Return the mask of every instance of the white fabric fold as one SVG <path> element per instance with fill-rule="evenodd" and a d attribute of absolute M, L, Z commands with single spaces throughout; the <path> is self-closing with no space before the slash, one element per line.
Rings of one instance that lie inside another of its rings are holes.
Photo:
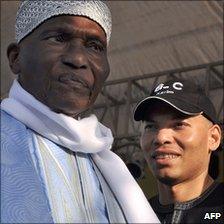
<path fill-rule="evenodd" d="M 10 90 L 9 97 L 2 101 L 1 106 L 2 110 L 3 110 L 23 123 L 31 129 L 48 139 L 75 152 L 90 153 L 95 163 L 111 188 L 119 202 L 129 223 L 159 223 L 158 219 L 148 202 L 139 186 L 129 172 L 122 160 L 114 153 L 110 149 L 112 145 L 113 139 L 111 131 L 100 123 L 94 115 L 80 120 L 78 120 L 63 114 L 59 114 L 52 111 L 46 106 L 36 99 L 21 87 L 17 80 L 15 80 Z"/>

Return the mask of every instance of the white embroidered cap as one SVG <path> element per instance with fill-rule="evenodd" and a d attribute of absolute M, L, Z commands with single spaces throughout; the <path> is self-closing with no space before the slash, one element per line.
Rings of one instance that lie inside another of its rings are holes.
<path fill-rule="evenodd" d="M 54 16 L 63 15 L 76 15 L 83 16 L 87 17 L 96 22 L 102 27 L 106 34 L 107 44 L 109 43 L 110 38 L 111 34 L 112 24 L 111 14 L 109 9 L 106 4 L 98 0 L 94 1 L 82 0 L 78 1 L 76 0 L 63 0 L 59 1 L 49 0 L 40 0 L 36 1 L 30 0 L 24 0 L 21 4 L 17 13 L 15 29 L 16 33 L 15 32 L 15 37 L 18 43 L 25 37 L 31 33 L 35 28 L 46 20 Z"/>

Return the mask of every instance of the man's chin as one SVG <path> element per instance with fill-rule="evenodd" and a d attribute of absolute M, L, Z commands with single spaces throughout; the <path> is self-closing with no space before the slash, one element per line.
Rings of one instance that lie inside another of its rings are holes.
<path fill-rule="evenodd" d="M 168 176 L 158 176 L 158 175 L 155 177 L 159 180 L 158 181 L 166 185 L 172 186 L 177 184 L 178 182 L 178 180 L 176 178 Z"/>
<path fill-rule="evenodd" d="M 74 103 L 69 103 L 61 105 L 57 105 L 55 104 L 51 106 L 50 105 L 51 110 L 57 113 L 61 113 L 67 115 L 71 117 L 76 117 L 81 113 L 87 110 L 91 105 L 90 106 L 89 101 L 85 100 L 87 101 L 78 102 Z"/>

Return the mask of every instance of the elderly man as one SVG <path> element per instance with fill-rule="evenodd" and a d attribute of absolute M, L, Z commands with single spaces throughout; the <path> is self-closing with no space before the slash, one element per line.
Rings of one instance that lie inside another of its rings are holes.
<path fill-rule="evenodd" d="M 224 201 L 224 184 L 214 181 L 208 173 L 209 164 L 211 155 L 220 145 L 221 131 L 216 118 L 216 113 L 213 105 L 200 86 L 192 81 L 186 80 L 173 80 L 158 85 L 152 92 L 150 96 L 141 101 L 137 106 L 134 113 L 134 117 L 136 121 L 142 120 L 142 125 L 141 146 L 148 164 L 157 180 L 159 194 L 150 200 L 152 207 L 160 219 L 161 223 L 219 223 L 223 222 Z"/>
<path fill-rule="evenodd" d="M 9 92 L 9 98 L 3 100 L 1 107 L 2 130 L 1 151 L 1 222 L 6 223 L 142 223 L 157 223 L 158 219 L 145 198 L 143 193 L 128 171 L 122 160 L 110 150 L 113 139 L 110 130 L 98 122 L 95 116 L 78 120 L 80 113 L 92 106 L 104 83 L 109 74 L 109 67 L 107 57 L 107 48 L 111 32 L 111 17 L 110 12 L 106 5 L 99 1 L 24 1 L 18 10 L 16 22 L 16 42 L 8 46 L 8 57 L 11 70 L 18 75 Z"/>

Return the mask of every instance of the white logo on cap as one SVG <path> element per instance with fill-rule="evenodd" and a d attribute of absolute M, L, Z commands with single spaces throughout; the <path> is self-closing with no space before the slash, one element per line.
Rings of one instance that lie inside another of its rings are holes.
<path fill-rule="evenodd" d="M 170 93 L 174 93 L 174 92 L 169 90 L 170 86 L 166 86 L 162 83 L 160 84 L 155 88 L 154 92 L 156 93 L 159 94 Z M 172 85 L 173 89 L 178 90 L 182 90 L 183 86 L 184 85 L 180 82 L 174 82 Z M 162 90 L 167 90 L 165 91 L 160 92 L 159 91 L 161 91 Z M 157 92 L 159 92 L 160 93 L 157 93 Z"/>
<path fill-rule="evenodd" d="M 154 92 L 157 92 L 163 89 L 166 89 L 170 87 L 168 86 L 164 86 L 164 84 L 162 83 L 160 84 L 156 87 L 156 88 Z"/>
<path fill-rule="evenodd" d="M 182 90 L 183 84 L 180 82 L 176 82 L 174 83 L 173 84 L 173 88 L 177 90 Z"/>
<path fill-rule="evenodd" d="M 158 85 L 154 91 L 155 92 L 157 92 L 162 89 L 164 84 L 162 83 Z"/>

